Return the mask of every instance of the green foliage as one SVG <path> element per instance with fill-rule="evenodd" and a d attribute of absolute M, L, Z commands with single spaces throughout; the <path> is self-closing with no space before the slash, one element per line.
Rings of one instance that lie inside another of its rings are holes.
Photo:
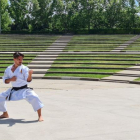
<path fill-rule="evenodd" d="M 1 8 L 0 6 L 1 10 L 1 24 L 2 22 L 1 26 L 3 31 L 7 31 L 10 30 L 9 26 L 11 23 L 11 18 L 10 17 L 7 9 L 8 5 L 8 0 L 1 0 Z"/>
<path fill-rule="evenodd" d="M 11 24 L 9 14 L 13 22 L 11 28 L 13 30 L 25 30 L 30 32 L 34 31 L 49 32 L 77 32 L 78 29 L 80 32 L 84 31 L 88 32 L 92 30 L 107 29 L 127 29 L 140 28 L 140 15 L 139 0 L 10 0 L 9 8 L 7 8 L 8 3 L 7 0 L 2 0 L 3 4 L 2 8 L 4 9 L 2 15 L 3 20 L 2 21 L 2 25 L 4 29 Z M 108 32 L 114 32 L 113 30 Z M 4 5 L 5 2 L 5 7 Z"/>

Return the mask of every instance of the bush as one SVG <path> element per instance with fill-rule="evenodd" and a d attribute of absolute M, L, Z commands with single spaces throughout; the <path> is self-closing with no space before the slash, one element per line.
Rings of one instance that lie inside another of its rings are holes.
<path fill-rule="evenodd" d="M 75 34 L 139 34 L 140 33 L 140 29 L 92 29 L 90 30 L 79 30 L 75 31 Z"/>
<path fill-rule="evenodd" d="M 139 28 L 137 29 L 90 29 L 92 30 L 85 29 L 73 31 L 66 32 L 64 29 L 64 31 L 60 31 L 56 29 L 53 30 L 45 28 L 45 29 L 40 30 L 36 31 L 31 31 L 31 28 L 30 30 L 24 29 L 19 31 L 15 30 L 9 31 L 2 31 L 2 33 L 7 34 L 5 33 L 12 34 L 64 34 L 68 33 L 81 34 L 140 34 L 140 30 Z"/>

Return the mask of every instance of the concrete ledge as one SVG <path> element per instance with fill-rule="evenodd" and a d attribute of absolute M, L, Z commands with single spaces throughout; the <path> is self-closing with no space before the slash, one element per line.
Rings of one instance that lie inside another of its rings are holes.
<path fill-rule="evenodd" d="M 100 81 L 107 82 L 122 83 L 136 84 L 140 84 L 140 82 L 134 81 L 121 80 L 117 80 L 113 79 L 112 80 L 108 79 L 104 79 L 92 78 L 87 78 L 73 77 L 35 77 L 34 75 L 33 79 L 47 79 L 62 80 L 76 80 L 91 81 Z M 2 79 L 2 76 L 0 76 L 0 79 Z"/>
<path fill-rule="evenodd" d="M 47 70 L 43 71 L 34 71 L 33 74 L 46 74 Z"/>
<path fill-rule="evenodd" d="M 139 71 L 140 69 L 138 68 L 126 68 L 126 70 L 134 70 Z"/>
<path fill-rule="evenodd" d="M 78 77 L 61 77 L 62 80 L 80 80 L 80 78 Z"/>
<path fill-rule="evenodd" d="M 112 75 L 115 76 L 121 76 L 134 77 L 140 77 L 140 75 L 136 74 L 133 74 L 129 73 L 131 74 L 120 73 L 116 73 Z"/>
<path fill-rule="evenodd" d="M 48 67 L 42 66 L 44 67 L 38 66 L 29 66 L 30 69 L 47 69 L 51 68 L 56 69 L 110 69 L 123 70 L 130 70 L 134 71 L 132 70 L 139 71 L 139 68 L 119 68 L 115 67 L 117 68 L 107 67 Z M 0 68 L 5 68 L 8 66 L 1 66 Z"/>
<path fill-rule="evenodd" d="M 107 67 L 48 67 L 42 66 L 44 67 L 38 66 L 29 66 L 30 69 L 47 69 L 51 68 L 56 69 L 110 69 L 123 70 L 134 70 L 139 71 L 139 68 L 121 68 L 115 67 L 117 68 Z M 6 68 L 6 66 L 1 66 L 0 68 Z"/>
<path fill-rule="evenodd" d="M 107 73 L 103 72 L 57 72 L 51 71 L 53 72 L 47 72 L 47 70 L 45 69 L 41 69 L 43 70 L 39 69 L 41 70 L 34 69 L 34 73 L 32 74 L 39 74 L 37 75 L 42 74 L 46 74 L 47 73 L 52 74 L 56 73 L 57 74 L 99 74 L 106 75 L 119 76 L 134 77 L 140 77 L 140 75 L 136 74 L 132 74 L 118 73 L 109 73 L 105 72 Z M 4 73 L 4 71 L 0 71 L 0 73 Z"/>
<path fill-rule="evenodd" d="M 0 58 L 0 60 L 5 60 L 9 61 L 9 59 L 12 63 L 12 55 L 11 58 L 6 58 L 8 59 L 4 58 Z M 25 58 L 24 61 L 28 60 L 32 60 L 33 59 L 29 59 Z"/>
<path fill-rule="evenodd" d="M 97 61 L 95 60 L 99 61 L 97 60 L 104 61 L 140 61 L 140 59 L 102 59 L 104 58 L 100 59 L 93 59 L 95 58 L 91 59 L 81 59 L 77 58 L 73 59 L 74 58 L 70 59 L 65 59 L 61 58 L 63 59 L 57 59 L 57 61 L 77 61 L 78 59 L 78 61 L 82 60 L 86 61 L 89 60 L 89 61 L 93 60 Z M 47 58 L 49 59 L 45 58 L 43 59 L 39 58 L 35 58 L 34 61 L 48 61 L 46 60 L 51 61 L 53 61 L 55 59 L 57 58 L 52 58 L 54 59 L 50 58 Z M 7 60 L 9 59 L 4 59 Z M 27 60 L 29 59 L 24 59 Z"/>
<path fill-rule="evenodd" d="M 110 79 L 100 79 L 100 81 L 108 82 L 112 82 L 123 83 L 128 83 L 130 82 L 126 80 L 122 80 Z"/>
<path fill-rule="evenodd" d="M 51 76 L 47 77 L 42 77 L 44 78 L 40 77 L 41 78 L 37 77 L 33 77 L 33 79 L 53 79 L 66 80 L 81 80 L 85 81 L 83 80 L 88 81 L 99 81 L 110 82 L 123 83 L 129 83 L 129 81 L 125 80 L 119 80 L 111 79 L 113 80 L 108 79 L 104 79 L 92 78 L 88 78 L 74 77 L 52 77 L 54 76 L 50 77 Z"/>
<path fill-rule="evenodd" d="M 44 77 L 41 79 L 54 79 L 67 80 L 84 80 L 95 81 L 99 81 L 101 79 L 95 78 L 88 78 L 74 77 L 55 77 L 51 76 L 53 77 Z"/>
<path fill-rule="evenodd" d="M 138 81 L 129 81 L 130 84 L 140 84 L 140 82 Z"/>
<path fill-rule="evenodd" d="M 50 73 L 54 74 L 52 73 L 65 74 L 103 74 L 112 75 L 116 73 L 112 73 L 98 72 L 59 72 L 51 71 L 53 72 L 48 72 L 46 73 Z"/>
<path fill-rule="evenodd" d="M 117 68 L 107 67 L 52 67 L 50 68 L 59 69 L 116 69 L 123 70 L 127 68 L 119 68 L 115 67 Z M 29 68 L 36 69 L 47 69 L 51 67 L 44 67 L 38 66 L 39 67 L 32 66 L 34 67 L 30 66 L 29 67 Z M 135 68 L 132 68 L 132 70 L 135 70 Z M 1 66 L 1 68 L 2 68 L 2 67 Z M 5 67 L 4 66 L 4 68 L 5 68 Z"/>
<path fill-rule="evenodd" d="M 125 70 L 136 70 L 137 71 L 138 70 L 139 72 L 139 68 L 129 68 L 123 67 L 125 68 L 113 67 L 114 68 L 110 67 L 53 67 L 53 66 L 50 68 L 59 69 L 112 69 Z M 31 66 L 28 68 L 39 69 L 46 69 L 47 68 L 47 69 L 51 67 L 40 67 L 42 66 L 39 67 Z M 4 67 L 0 67 L 1 68 L 6 68 Z"/>
<path fill-rule="evenodd" d="M 92 54 L 88 56 L 89 55 L 83 54 L 71 54 L 67 55 L 61 55 L 58 57 L 63 57 L 61 58 L 66 57 L 73 57 L 71 58 L 76 57 L 81 57 L 79 58 L 86 57 L 84 58 L 89 57 L 94 58 L 99 57 L 104 58 L 102 57 L 109 58 L 115 58 L 113 57 L 117 58 L 121 58 L 120 57 L 124 59 L 125 58 L 140 58 L 139 56 L 130 56 L 132 55 L 128 56 L 127 57 L 128 54 L 123 56 L 119 56 L 119 54 L 118 54 L 114 56 L 112 55 L 113 56 L 109 55 L 97 55 L 99 54 L 94 55 L 96 54 L 92 55 Z M 39 55 L 42 56 L 43 58 L 43 55 Z M 44 56 L 46 56 L 45 54 Z M 121 54 L 120 53 L 120 55 L 121 55 Z M 48 57 L 49 57 L 49 56 L 48 55 Z"/>
<path fill-rule="evenodd" d="M 74 51 L 60 52 L 56 53 L 56 52 L 51 53 L 51 52 L 33 51 L 29 52 L 25 51 L 27 52 L 23 51 L 21 51 L 21 53 L 28 54 L 34 54 L 39 55 L 37 54 L 42 55 L 47 55 L 62 54 L 74 54 L 72 55 L 78 54 L 76 55 L 81 54 L 85 54 L 83 55 L 92 54 L 123 54 L 121 55 L 125 54 L 123 55 L 128 54 L 134 54 L 132 55 L 136 54 L 140 54 L 140 52 L 136 51 L 132 51 L 126 52 L 128 51 L 116 52 L 94 52 L 88 51 L 90 52 L 83 52 L 85 51 L 81 52 L 72 52 Z M 10 52 L 8 51 L 4 52 L 0 51 L 0 54 L 10 54 L 14 52 Z"/>
<path fill-rule="evenodd" d="M 55 62 L 52 64 L 92 64 L 105 65 L 129 65 L 127 66 L 131 65 L 129 66 L 135 66 L 135 64 L 124 64 L 116 63 L 118 64 L 112 63 L 79 63 L 75 62 L 77 63 L 70 63 L 72 62 L 65 63 L 61 62 L 59 63 Z"/>
<path fill-rule="evenodd" d="M 92 64 L 105 65 L 122 65 L 135 66 L 140 66 L 140 63 L 139 65 L 137 64 L 127 64 L 115 63 L 117 64 L 113 63 L 76 63 L 78 62 L 74 63 L 73 62 L 71 63 L 72 62 L 65 63 L 61 62 L 59 63 L 52 61 L 48 62 L 50 61 L 33 61 L 28 64 L 32 65 L 36 64 L 39 65 L 46 64 L 46 65 L 54 63 L 52 64 Z M 12 63 L 8 62 L 0 62 L 0 64 L 11 64 L 13 63 L 12 59 L 11 62 Z"/>

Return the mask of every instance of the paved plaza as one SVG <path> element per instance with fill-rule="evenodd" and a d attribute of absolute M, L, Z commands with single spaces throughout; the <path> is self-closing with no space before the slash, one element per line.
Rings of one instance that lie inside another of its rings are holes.
<path fill-rule="evenodd" d="M 23 100 L 21 101 L 7 102 L 7 106 L 9 111 L 10 119 L 0 119 L 0 139 L 3 140 L 139 140 L 140 138 L 140 85 L 120 83 L 115 83 L 94 81 L 62 80 L 34 80 L 30 85 L 39 96 L 44 104 L 45 105 L 42 111 L 45 122 L 37 122 L 37 113 L 34 112 L 30 104 Z M 6 90 L 10 85 L 3 84 L 1 79 L 0 84 L 0 92 Z"/>

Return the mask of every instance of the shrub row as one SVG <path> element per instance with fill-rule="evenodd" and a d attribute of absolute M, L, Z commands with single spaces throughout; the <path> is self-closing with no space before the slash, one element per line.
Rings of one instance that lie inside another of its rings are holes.
<path fill-rule="evenodd" d="M 3 34 L 65 34 L 69 33 L 74 34 L 139 34 L 140 32 L 140 28 L 136 28 L 138 29 L 91 29 L 89 30 L 85 29 L 73 31 L 69 31 L 69 32 L 64 31 L 60 32 L 61 31 L 57 30 L 52 31 L 54 30 L 51 31 L 47 30 L 35 31 L 31 32 L 27 30 L 23 30 L 19 31 L 15 30 L 9 31 L 2 31 Z"/>

